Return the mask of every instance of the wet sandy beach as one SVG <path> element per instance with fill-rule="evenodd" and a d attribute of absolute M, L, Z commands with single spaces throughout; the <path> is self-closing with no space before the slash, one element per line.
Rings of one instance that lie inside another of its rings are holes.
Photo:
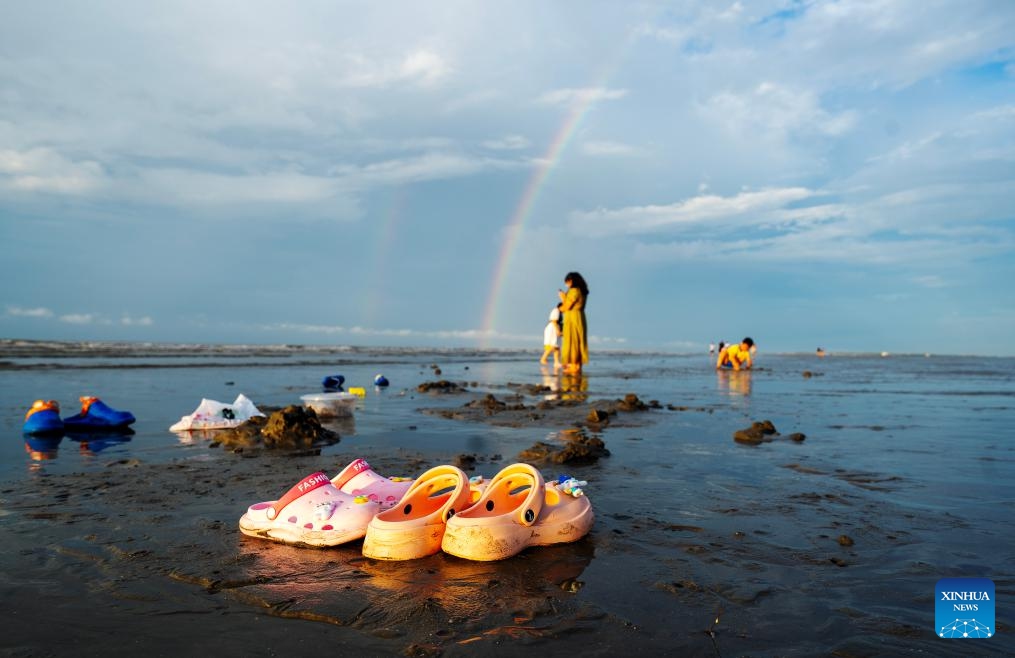
<path fill-rule="evenodd" d="M 747 382 L 731 383 L 679 361 L 654 371 L 633 357 L 608 359 L 572 390 L 546 390 L 538 367 L 521 359 L 483 379 L 483 365 L 472 358 L 441 366 L 468 390 L 452 394 L 419 393 L 415 386 L 433 379 L 429 354 L 386 369 L 404 389 L 370 394 L 339 442 L 313 455 L 231 453 L 200 437 L 175 449 L 145 449 L 167 425 L 160 417 L 125 444 L 92 454 L 66 437 L 52 462 L 23 461 L 0 484 L 6 547 L 1 587 L 5 611 L 0 649 L 8 655 L 172 655 L 204 653 L 283 655 L 322 650 L 378 655 L 517 655 L 531 650 L 603 655 L 989 655 L 1012 651 L 1011 617 L 1015 457 L 1004 428 L 1013 418 L 1010 379 L 931 387 L 860 373 L 856 364 L 820 366 L 820 377 L 801 377 L 801 363 L 773 358 Z M 324 550 L 294 547 L 242 536 L 235 525 L 247 504 L 276 497 L 310 471 L 334 472 L 361 456 L 383 475 L 415 475 L 439 463 L 461 463 L 489 477 L 537 443 L 561 447 L 576 434 L 601 439 L 610 454 L 575 464 L 538 463 L 546 477 L 566 472 L 587 481 L 597 520 L 589 536 L 573 544 L 531 549 L 499 563 L 475 563 L 441 554 L 408 562 L 381 562 L 362 557 L 361 542 Z M 934 585 L 939 578 L 958 575 L 990 577 L 998 586 L 997 634 L 987 642 L 947 642 L 933 636 Z M 271 404 L 290 394 L 308 367 L 252 369 L 246 388 Z M 733 441 L 733 432 L 770 418 L 780 434 L 756 446 Z M 20 406 L 11 390 L 51 376 L 31 369 L 18 380 L 4 372 L 4 409 Z M 647 403 L 643 410 L 616 408 L 626 392 Z M 946 466 L 938 458 L 945 446 L 963 444 Z M 170 420 L 189 410 L 178 402 L 162 412 Z M 591 409 L 609 409 L 604 422 L 589 422 Z M 165 370 L 151 370 L 144 381 L 165 381 Z M 154 400 L 133 402 L 140 409 L 157 407 Z M 482 403 L 491 394 L 504 408 Z"/>

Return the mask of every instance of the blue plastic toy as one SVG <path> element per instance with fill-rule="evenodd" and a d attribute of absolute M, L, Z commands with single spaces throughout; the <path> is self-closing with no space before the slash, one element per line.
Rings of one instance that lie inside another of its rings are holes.
<path fill-rule="evenodd" d="M 374 385 L 380 387 L 385 387 L 389 385 L 388 379 L 382 374 L 377 374 L 374 379 Z"/>
<path fill-rule="evenodd" d="M 332 375 L 327 376 L 322 379 L 322 386 L 325 390 L 332 391 L 343 391 L 342 387 L 346 378 L 340 374 Z"/>

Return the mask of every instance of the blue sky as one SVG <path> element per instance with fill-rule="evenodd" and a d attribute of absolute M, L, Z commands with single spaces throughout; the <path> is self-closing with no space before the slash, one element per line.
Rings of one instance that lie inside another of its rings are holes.
<path fill-rule="evenodd" d="M 57 3 L 4 2 L 0 38 L 0 336 L 8 338 L 540 348 L 542 328 L 566 272 L 577 269 L 588 280 L 591 349 L 694 351 L 718 340 L 754 336 L 761 349 L 1015 354 L 1015 4 L 1000 2 L 857 1 L 823 2 L 337 2 L 199 1 Z"/>

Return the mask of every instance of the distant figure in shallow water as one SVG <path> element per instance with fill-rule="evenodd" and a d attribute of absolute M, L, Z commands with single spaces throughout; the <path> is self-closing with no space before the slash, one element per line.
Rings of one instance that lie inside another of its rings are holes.
<path fill-rule="evenodd" d="M 587 284 L 581 274 L 577 272 L 569 272 L 565 277 L 564 281 L 568 289 L 558 291 L 562 303 L 561 308 L 564 318 L 561 351 L 561 361 L 564 367 L 565 374 L 581 374 L 582 366 L 589 361 L 588 353 L 587 328 L 585 308 L 589 292 Z"/>
<path fill-rule="evenodd" d="M 731 368 L 737 371 L 744 369 L 751 369 L 752 365 L 752 356 L 756 348 L 753 340 L 749 337 L 745 337 L 739 344 L 733 344 L 721 348 L 718 357 L 716 364 L 716 369 L 725 368 Z"/>
<path fill-rule="evenodd" d="M 818 347 L 816 351 L 816 355 L 820 358 L 825 356 L 825 351 L 822 347 Z"/>

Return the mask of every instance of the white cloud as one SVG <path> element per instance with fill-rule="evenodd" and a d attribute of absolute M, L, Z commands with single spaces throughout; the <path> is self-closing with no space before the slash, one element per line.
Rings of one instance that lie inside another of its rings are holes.
<path fill-rule="evenodd" d="M 615 156 L 631 156 L 640 154 L 642 150 L 624 143 L 609 141 L 587 141 L 582 144 L 582 152 L 591 156 L 602 156 L 606 157 Z"/>
<path fill-rule="evenodd" d="M 31 308 L 26 308 L 15 306 L 7 306 L 6 315 L 13 317 L 52 319 L 62 323 L 76 325 L 111 325 L 115 323 L 100 313 L 91 312 L 83 313 L 66 313 L 58 315 L 48 308 L 43 307 Z M 154 320 L 148 315 L 136 317 L 124 312 L 117 323 L 123 326 L 149 327 L 154 325 Z"/>
<path fill-rule="evenodd" d="M 334 172 L 340 176 L 349 187 L 362 188 L 377 185 L 388 185 L 471 176 L 484 171 L 515 168 L 529 166 L 528 162 L 518 162 L 476 157 L 451 153 L 428 153 L 417 157 L 390 160 L 373 163 L 357 168 L 342 168 Z"/>
<path fill-rule="evenodd" d="M 44 307 L 28 308 L 24 308 L 16 306 L 7 306 L 6 313 L 8 316 L 19 317 L 46 318 L 51 318 L 54 314 L 52 310 Z"/>
<path fill-rule="evenodd" d="M 148 316 L 144 316 L 136 318 L 124 314 L 120 319 L 120 324 L 124 326 L 153 326 L 154 322 L 152 318 Z"/>
<path fill-rule="evenodd" d="M 920 276 L 915 276 L 910 279 L 916 284 L 926 288 L 939 288 L 946 287 L 948 284 L 945 279 L 938 275 L 924 275 Z"/>
<path fill-rule="evenodd" d="M 701 195 L 668 205 L 636 206 L 610 210 L 606 209 L 571 213 L 571 226 L 577 230 L 590 232 L 596 235 L 605 235 L 617 233 L 636 234 L 703 224 L 716 224 L 738 220 L 753 224 L 763 223 L 769 220 L 769 213 L 783 208 L 788 204 L 813 197 L 816 193 L 805 188 L 794 187 L 742 192 L 732 197 L 723 197 L 715 195 Z"/>
<path fill-rule="evenodd" d="M 406 83 L 426 87 L 436 86 L 451 74 L 451 66 L 438 54 L 428 50 L 418 50 L 408 53 L 400 60 L 384 59 L 360 53 L 349 53 L 344 55 L 344 70 L 338 75 L 338 84 L 343 87 L 362 88 L 384 88 L 399 84 Z"/>
<path fill-rule="evenodd" d="M 96 315 L 89 313 L 74 313 L 72 314 L 67 314 L 59 316 L 59 321 L 70 324 L 83 325 L 92 324 L 98 322 L 98 319 Z"/>
<path fill-rule="evenodd" d="M 434 85 L 450 74 L 450 66 L 438 54 L 425 50 L 420 50 L 408 54 L 403 61 L 401 67 L 401 78 L 411 80 L 423 85 Z"/>
<path fill-rule="evenodd" d="M 37 192 L 79 195 L 91 192 L 97 189 L 103 184 L 105 176 L 102 166 L 97 161 L 89 159 L 75 160 L 59 153 L 53 149 L 40 147 L 22 151 L 10 149 L 0 150 L 0 189 L 6 189 L 13 192 Z"/>
<path fill-rule="evenodd" d="M 775 82 L 762 82 L 749 91 L 741 93 L 721 92 L 712 96 L 699 107 L 699 115 L 704 119 L 718 124 L 731 134 L 739 136 L 749 135 L 756 136 L 763 141 L 783 141 L 792 136 L 800 134 L 833 137 L 841 136 L 853 127 L 857 119 L 855 112 L 848 110 L 832 114 L 821 107 L 820 99 L 814 91 L 807 89 L 793 89 Z"/>
<path fill-rule="evenodd" d="M 617 100 L 625 97 L 628 93 L 626 89 L 611 89 L 603 87 L 590 87 L 586 88 L 566 88 L 550 91 L 545 93 L 537 99 L 537 103 L 546 105 L 565 106 L 581 106 L 607 100 Z"/>
<path fill-rule="evenodd" d="M 493 150 L 520 150 L 530 147 L 530 141 L 524 137 L 519 135 L 508 135 L 501 138 L 485 141 L 481 144 L 486 148 Z"/>
<path fill-rule="evenodd" d="M 474 329 L 418 330 L 403 328 L 396 329 L 386 328 L 373 328 L 358 326 L 325 325 L 290 323 L 265 324 L 258 327 L 265 332 L 283 332 L 292 331 L 308 334 L 319 334 L 329 336 L 345 335 L 361 337 L 373 337 L 449 341 L 458 341 L 487 344 L 493 342 L 519 344 L 538 344 L 542 339 L 541 335 L 512 333 L 495 330 Z M 590 343 L 604 345 L 624 345 L 629 341 L 625 338 L 594 335 L 589 335 Z"/>

